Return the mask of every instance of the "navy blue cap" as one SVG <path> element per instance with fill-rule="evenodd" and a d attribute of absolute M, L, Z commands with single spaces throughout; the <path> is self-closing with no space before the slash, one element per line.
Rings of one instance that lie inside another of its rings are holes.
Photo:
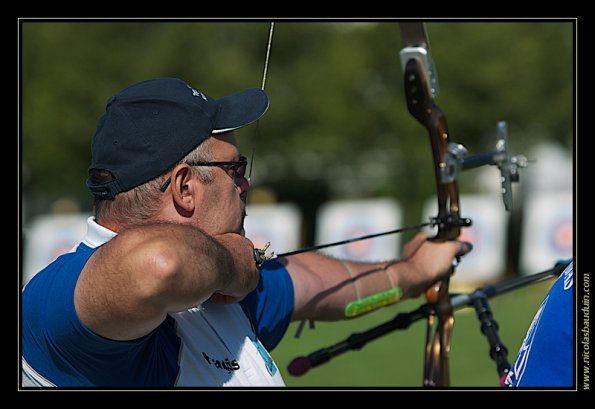
<path fill-rule="evenodd" d="M 105 113 L 99 120 L 92 142 L 92 161 L 88 171 L 105 170 L 111 173 L 113 180 L 103 184 L 96 184 L 89 177 L 86 184 L 96 198 L 107 199 L 151 180 L 165 172 L 211 135 L 228 132 L 245 126 L 259 119 L 268 109 L 269 101 L 265 92 L 257 88 L 247 89 L 215 100 L 179 79 L 173 78 L 159 78 L 136 83 L 115 94 L 108 100 Z"/>

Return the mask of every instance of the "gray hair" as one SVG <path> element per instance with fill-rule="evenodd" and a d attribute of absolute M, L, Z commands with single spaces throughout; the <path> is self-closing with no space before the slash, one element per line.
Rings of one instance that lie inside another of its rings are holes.
<path fill-rule="evenodd" d="M 167 180 L 170 171 L 176 166 L 181 163 L 188 162 L 208 161 L 212 160 L 212 138 L 208 138 L 177 163 L 161 175 L 151 180 L 128 191 L 117 194 L 114 199 L 94 199 L 94 214 L 96 221 L 111 220 L 123 226 L 145 223 L 151 220 L 157 213 L 159 209 L 160 197 L 164 193 L 159 189 Z M 212 183 L 213 179 L 212 173 L 212 169 L 208 167 L 196 167 L 192 166 L 192 171 L 199 179 L 202 183 L 207 184 Z"/>

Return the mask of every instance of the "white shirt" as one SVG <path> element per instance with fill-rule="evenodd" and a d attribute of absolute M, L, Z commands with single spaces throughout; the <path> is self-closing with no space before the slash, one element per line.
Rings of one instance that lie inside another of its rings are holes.
<path fill-rule="evenodd" d="M 168 345 L 179 349 L 176 355 L 178 369 L 173 386 L 188 387 L 205 387 L 222 386 L 243 387 L 258 386 L 262 387 L 285 386 L 279 370 L 273 360 L 258 339 L 249 321 L 240 304 L 215 304 L 207 302 L 201 305 L 182 312 L 168 314 L 175 322 L 175 336 Z M 87 221 L 88 230 L 82 244 L 94 249 L 114 237 L 117 233 L 98 225 L 91 216 Z M 41 375 L 23 358 L 23 386 L 53 386 L 52 382 Z"/>

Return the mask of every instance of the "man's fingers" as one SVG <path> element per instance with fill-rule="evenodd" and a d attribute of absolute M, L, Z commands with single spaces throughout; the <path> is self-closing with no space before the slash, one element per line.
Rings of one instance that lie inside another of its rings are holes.
<path fill-rule="evenodd" d="M 402 258 L 407 258 L 412 257 L 422 244 L 426 242 L 428 238 L 428 235 L 422 233 L 418 233 L 404 246 L 402 254 Z"/>

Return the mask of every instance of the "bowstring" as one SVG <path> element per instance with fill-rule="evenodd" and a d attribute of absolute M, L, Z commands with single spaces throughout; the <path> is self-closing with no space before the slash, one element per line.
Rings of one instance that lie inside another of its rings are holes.
<path fill-rule="evenodd" d="M 271 21 L 267 45 L 264 68 L 262 77 L 261 90 L 264 91 L 265 89 L 267 75 L 268 71 L 268 67 L 270 58 L 270 53 L 272 46 L 272 42 L 274 30 L 274 23 L 275 22 Z M 250 164 L 250 168 L 248 176 L 248 181 L 250 181 L 254 162 L 255 152 L 255 142 L 258 135 L 258 131 L 260 118 L 256 121 L 255 130 L 255 136 L 253 140 L 252 152 L 251 157 Z M 315 328 L 314 319 L 303 319 L 300 323 L 295 334 L 295 338 L 299 338 L 303 328 L 307 321 L 309 324 L 310 330 Z"/>
<path fill-rule="evenodd" d="M 265 63 L 263 73 L 261 89 L 263 92 L 265 88 L 266 78 L 268 70 L 268 65 L 270 57 L 270 53 L 272 45 L 272 41 L 274 29 L 274 22 L 271 22 L 269 33 L 269 35 L 267 45 L 267 50 L 265 59 Z"/>
<path fill-rule="evenodd" d="M 267 44 L 265 60 L 263 71 L 261 86 L 261 90 L 264 91 L 265 89 L 267 75 L 271 49 L 274 30 L 274 22 L 271 21 L 270 26 L 268 39 Z M 255 137 L 254 135 L 252 150 L 250 162 L 250 167 L 248 175 L 248 181 L 250 181 L 252 172 L 255 154 L 255 142 L 258 135 L 258 130 L 259 126 L 260 118 L 256 121 L 255 130 Z"/>

